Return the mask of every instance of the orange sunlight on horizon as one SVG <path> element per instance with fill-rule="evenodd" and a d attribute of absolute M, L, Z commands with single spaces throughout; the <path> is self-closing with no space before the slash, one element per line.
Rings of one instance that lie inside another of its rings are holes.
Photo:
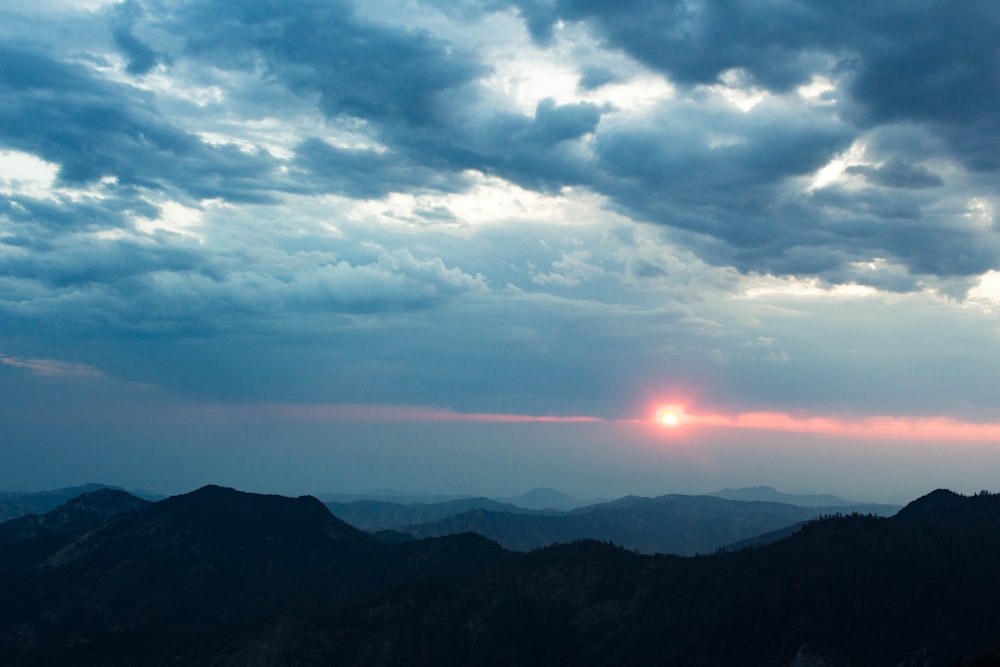
<path fill-rule="evenodd" d="M 650 417 L 617 419 L 585 415 L 538 415 L 507 413 L 469 413 L 424 406 L 294 403 L 240 404 L 242 403 L 176 406 L 187 416 L 210 420 L 240 418 L 255 420 L 269 417 L 295 421 L 428 422 L 461 422 L 527 424 L 644 424 L 663 432 L 685 433 L 702 429 L 743 429 L 814 434 L 844 437 L 921 441 L 946 440 L 1000 444 L 1000 422 L 969 422 L 945 416 L 875 416 L 855 418 L 809 414 L 793 414 L 776 411 L 754 411 L 738 413 L 702 412 L 681 403 L 659 403 Z M 170 410 L 171 421 L 177 418 L 177 412 Z"/>
<path fill-rule="evenodd" d="M 745 429 L 808 433 L 848 437 L 859 437 L 892 440 L 946 440 L 992 442 L 1000 443 L 1000 422 L 969 422 L 943 416 L 875 416 L 852 419 L 840 417 L 809 415 L 796 415 L 773 411 L 758 411 L 732 414 L 684 412 L 676 411 L 675 405 L 657 409 L 654 421 L 659 424 L 673 427 L 683 422 L 684 426 L 735 429 Z"/>

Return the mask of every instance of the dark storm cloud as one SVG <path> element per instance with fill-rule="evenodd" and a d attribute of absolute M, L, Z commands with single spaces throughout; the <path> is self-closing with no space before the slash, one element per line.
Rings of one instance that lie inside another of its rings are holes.
<path fill-rule="evenodd" d="M 583 185 L 610 198 L 612 205 L 633 218 L 670 227 L 681 241 L 711 263 L 764 273 L 818 275 L 832 281 L 850 280 L 852 264 L 883 256 L 915 274 L 970 275 L 998 264 L 988 228 L 966 229 L 929 213 L 936 200 L 918 193 L 964 191 L 937 172 L 932 160 L 955 158 L 973 169 L 988 169 L 1000 136 L 994 31 L 998 13 L 987 4 L 831 3 L 806 0 L 764 4 L 726 0 L 601 3 L 566 0 L 520 3 L 521 15 L 536 38 L 545 44 L 557 22 L 579 22 L 600 38 L 678 83 L 681 93 L 640 120 L 627 114 L 603 123 L 616 110 L 607 105 L 541 100 L 531 114 L 493 105 L 484 81 L 491 69 L 476 55 L 430 33 L 361 19 L 349 3 L 297 0 L 281 3 L 186 0 L 177 2 L 120 4 L 106 14 L 113 39 L 128 60 L 127 71 L 139 76 L 159 65 L 169 74 L 254 80 L 316 105 L 330 123 L 353 123 L 377 148 L 346 148 L 311 131 L 300 137 L 288 164 L 261 150 L 252 153 L 230 145 L 209 145 L 159 112 L 154 94 L 101 78 L 100 73 L 35 50 L 0 46 L 0 142 L 57 164 L 62 184 L 91 184 L 107 176 L 117 180 L 116 196 L 127 199 L 125 191 L 168 190 L 195 200 L 274 203 L 281 193 L 334 193 L 357 199 L 379 198 L 393 192 L 462 191 L 472 169 L 550 194 L 567 185 Z M 869 143 L 866 164 L 848 166 L 845 173 L 865 187 L 806 190 L 807 179 L 863 136 Z M 751 85 L 779 95 L 745 110 L 731 108 L 699 84 L 715 84 L 730 70 L 740 70 L 738 89 Z M 260 109 L 244 86 L 194 118 L 228 108 L 235 118 L 260 118 Z M 824 75 L 838 88 L 827 102 L 810 106 L 796 99 L 794 86 Z M 617 78 L 594 57 L 580 72 L 580 88 L 594 90 Z M 69 204 L 36 217 L 57 221 Z M 80 225 L 91 225 L 89 210 L 80 206 Z M 267 108 L 280 117 L 280 99 Z M 936 242 L 918 250 L 920 238 Z"/>
<path fill-rule="evenodd" d="M 844 260 L 838 253 L 815 253 L 810 261 L 795 268 L 788 263 L 788 249 L 803 246 L 835 246 L 840 242 L 821 226 L 821 215 L 791 195 L 785 195 L 781 187 L 783 179 L 812 173 L 850 143 L 852 136 L 847 127 L 822 118 L 789 113 L 762 114 L 759 118 L 721 112 L 707 122 L 695 118 L 704 114 L 695 108 L 673 110 L 670 122 L 603 133 L 596 141 L 596 160 L 608 178 L 604 187 L 636 214 L 648 220 L 706 236 L 712 240 L 700 248 L 705 257 L 722 264 L 735 262 L 739 269 L 788 272 L 820 272 Z M 721 135 L 720 143 L 713 146 L 713 134 Z"/>
<path fill-rule="evenodd" d="M 620 81 L 620 77 L 610 70 L 602 67 L 585 67 L 582 71 L 579 83 L 579 87 L 585 90 L 593 90 L 610 83 L 614 83 Z"/>
<path fill-rule="evenodd" d="M 158 210 L 141 199 L 122 197 L 113 199 L 73 201 L 67 197 L 52 199 L 39 199 L 22 196 L 0 196 L 0 218 L 9 222 L 11 236 L 3 237 L 0 242 L 10 245 L 43 245 L 56 236 L 81 231 L 97 232 L 103 229 L 126 228 L 132 226 L 132 216 L 137 215 L 149 218 L 158 215 Z"/>
<path fill-rule="evenodd" d="M 534 121 L 529 128 L 522 136 L 525 141 L 536 142 L 544 146 L 549 146 L 564 141 L 578 138 L 585 134 L 593 132 L 600 119 L 601 112 L 596 105 L 585 103 L 579 104 L 557 105 L 553 99 L 545 98 L 537 105 Z"/>
<path fill-rule="evenodd" d="M 896 159 L 894 159 L 878 167 L 856 165 L 846 168 L 847 173 L 863 175 L 869 182 L 879 185 L 896 188 L 911 188 L 918 189 L 943 186 L 944 182 L 941 177 L 921 165 L 913 165 Z"/>
<path fill-rule="evenodd" d="M 417 142 L 402 134 L 394 137 L 404 151 L 417 156 L 436 155 L 438 159 L 454 170 L 473 169 L 504 178 L 524 187 L 545 191 L 553 191 L 565 185 L 595 184 L 589 157 L 574 141 L 593 132 L 606 109 L 590 103 L 557 105 L 553 99 L 545 98 L 538 103 L 533 116 L 509 112 L 497 112 L 481 118 L 473 116 L 459 132 L 445 130 L 430 141 Z"/>
<path fill-rule="evenodd" d="M 605 3 L 578 0 L 518 3 L 523 17 L 536 39 L 546 44 L 557 21 L 582 22 L 613 47 L 619 48 L 683 86 L 718 83 L 726 71 L 743 71 L 751 84 L 782 94 L 820 74 L 839 84 L 847 96 L 821 113 L 836 110 L 843 123 L 836 127 L 833 114 L 796 119 L 753 110 L 750 115 L 766 119 L 759 127 L 737 128 L 738 144 L 709 149 L 698 130 L 731 131 L 725 118 L 670 129 L 678 111 L 665 112 L 661 127 L 631 128 L 598 136 L 598 162 L 610 180 L 601 188 L 641 218 L 709 236 L 692 245 L 711 261 L 764 272 L 816 274 L 843 280 L 849 262 L 882 255 L 904 264 L 913 274 L 970 275 L 998 266 L 996 246 L 988 229 L 958 229 L 947 221 L 929 220 L 925 209 L 932 201 L 907 197 L 901 190 L 941 188 L 944 179 L 920 161 L 945 154 L 975 171 L 1000 169 L 1000 140 L 1000 49 L 1000 12 L 993 2 L 936 2 L 834 3 L 806 0 L 766 4 L 731 0 Z M 812 198 L 792 195 L 783 180 L 812 173 L 864 132 L 873 134 L 872 154 L 881 164 L 851 166 L 845 173 L 863 177 L 871 187 L 858 192 L 837 191 Z M 923 148 L 891 139 L 923 132 Z"/>
<path fill-rule="evenodd" d="M 840 84 L 850 97 L 814 111 L 765 105 L 744 114 L 714 110 L 696 92 L 686 105 L 666 105 L 647 123 L 599 128 L 602 117 L 612 109 L 586 103 L 562 104 L 543 99 L 531 115 L 482 106 L 481 80 L 490 71 L 476 56 L 430 34 L 363 20 L 345 2 L 227 3 L 193 0 L 165 5 L 167 12 L 148 21 L 184 41 L 176 56 L 229 71 L 256 72 L 305 99 L 313 99 L 329 120 L 360 120 L 382 146 L 377 150 L 343 148 L 316 138 L 299 143 L 293 162 L 307 174 L 297 185 L 304 192 L 327 191 L 365 200 L 400 191 L 458 191 L 467 186 L 466 169 L 499 176 L 524 187 L 553 193 L 565 185 L 584 185 L 608 196 L 633 217 L 694 233 L 691 247 L 709 261 L 749 271 L 844 276 L 846 265 L 880 255 L 905 264 L 916 273 L 935 267 L 965 275 L 981 270 L 991 250 L 931 258 L 955 243 L 915 253 L 908 236 L 831 220 L 845 210 L 860 211 L 866 225 L 904 218 L 921 221 L 926 201 L 903 197 L 898 191 L 941 187 L 942 178 L 920 162 L 930 156 L 912 148 L 883 148 L 879 165 L 854 165 L 846 173 L 865 178 L 871 188 L 859 193 L 838 192 L 825 198 L 791 192 L 789 180 L 810 176 L 864 133 L 909 123 L 925 128 L 972 168 L 987 168 L 989 158 L 969 132 L 993 146 L 1000 135 L 993 109 L 996 95 L 988 35 L 994 12 L 979 4 L 986 23 L 976 20 L 975 11 L 934 3 L 924 12 L 903 4 L 845 6 L 805 1 L 766 5 L 726 0 L 699 2 L 630 2 L 624 6 L 568 0 L 521 4 L 521 15 L 538 40 L 545 42 L 555 21 L 580 21 L 618 48 L 684 86 L 716 83 L 725 71 L 740 69 L 751 83 L 782 94 L 820 74 Z M 161 145 L 193 159 L 172 161 L 196 177 L 173 177 L 190 196 L 266 200 L 268 189 L 260 181 L 272 168 L 265 156 L 250 156 L 231 147 L 209 149 L 161 129 Z M 116 11 L 115 25 L 133 33 L 144 14 L 135 3 Z M 615 79 L 610 72 L 593 65 L 581 72 L 581 88 L 596 88 Z M 119 40 L 136 72 L 151 66 L 157 56 Z M 960 46 L 937 30 L 938 23 L 970 37 Z M 593 135 L 593 155 L 582 149 L 578 139 Z M 69 175 L 76 161 L 59 160 Z M 958 234 L 962 247 L 973 233 Z M 108 154 L 129 155 L 115 147 Z"/>
<path fill-rule="evenodd" d="M 527 188 L 550 191 L 569 184 L 594 184 L 588 158 L 572 142 L 594 131 L 605 109 L 589 103 L 559 105 L 549 98 L 540 101 L 533 116 L 508 112 L 498 112 L 484 118 L 468 117 L 462 123 L 446 124 L 414 134 L 405 127 L 388 125 L 382 127 L 380 137 L 392 147 L 392 151 L 338 148 L 316 139 L 306 140 L 296 148 L 296 164 L 310 172 L 309 181 L 318 189 L 360 198 L 379 197 L 391 192 L 430 190 L 457 192 L 468 186 L 469 178 L 462 173 L 470 169 L 501 177 Z"/>
<path fill-rule="evenodd" d="M 137 18 L 142 15 L 142 9 L 140 5 L 132 0 L 128 0 L 112 7 L 111 12 L 113 19 L 111 30 L 114 43 L 128 59 L 127 72 L 134 75 L 144 75 L 154 68 L 164 58 L 164 54 L 157 51 L 136 37 L 133 33 L 133 25 Z"/>
<path fill-rule="evenodd" d="M 114 290 L 119 290 L 125 298 L 137 285 L 131 282 L 158 271 L 182 274 L 191 271 L 211 272 L 206 265 L 207 258 L 195 248 L 180 246 L 165 239 L 158 243 L 140 243 L 133 240 L 119 240 L 75 239 L 71 244 L 52 245 L 46 252 L 36 253 L 29 257 L 14 257 L 0 263 L 7 275 L 34 281 L 50 288 L 82 287 L 88 285 L 105 285 Z"/>
<path fill-rule="evenodd" d="M 424 33 L 399 31 L 370 24 L 356 18 L 347 3 L 335 1 L 295 0 L 280 3 L 258 0 L 235 3 L 208 0 L 178 3 L 166 26 L 186 40 L 185 53 L 191 58 L 208 59 L 225 68 L 252 69 L 258 65 L 292 90 L 303 95 L 317 95 L 320 108 L 329 116 L 346 114 L 380 123 L 399 123 L 414 129 L 435 125 L 455 101 L 447 98 L 451 91 L 473 81 L 486 71 L 469 54 L 454 52 L 449 45 Z"/>
<path fill-rule="evenodd" d="M 371 149 L 345 149 L 333 146 L 319 139 L 312 138 L 302 142 L 295 150 L 295 164 L 309 173 L 308 179 L 315 184 L 318 190 L 335 192 L 348 197 L 360 199 L 379 198 L 392 192 L 428 190 L 455 191 L 463 189 L 468 185 L 468 179 L 450 171 L 433 169 L 413 162 L 399 155 Z"/>
<path fill-rule="evenodd" d="M 517 3 L 532 34 L 543 42 L 547 40 L 556 21 L 583 21 L 594 27 L 604 39 L 650 67 L 669 73 L 672 79 L 683 84 L 709 83 L 726 70 L 743 67 L 762 85 L 782 91 L 809 78 L 819 50 L 823 48 L 830 13 L 842 24 L 837 12 L 796 2 L 757 3 L 728 0 L 689 1 L 685 0 L 630 0 L 613 4 L 583 0 L 530 0 Z"/>
<path fill-rule="evenodd" d="M 329 180 L 336 190 L 368 197 L 411 185 L 420 189 L 435 181 L 450 190 L 449 177 L 433 177 L 413 165 L 456 171 L 474 169 L 497 174 L 527 186 L 542 187 L 586 180 L 574 156 L 558 145 L 593 131 L 604 111 L 593 104 L 556 104 L 552 99 L 540 102 L 533 116 L 497 111 L 483 116 L 472 110 L 480 94 L 476 83 L 490 71 L 474 57 L 424 33 L 374 25 L 355 17 L 347 3 L 286 2 L 281 5 L 242 3 L 238 6 L 207 1 L 179 3 L 168 25 L 186 40 L 186 57 L 211 61 L 219 67 L 237 69 L 263 68 L 265 74 L 299 95 L 317 96 L 319 108 L 330 118 L 355 117 L 370 123 L 376 137 L 399 155 L 374 155 L 361 152 L 325 149 L 321 158 L 318 144 L 307 142 L 300 148 L 300 158 L 315 167 L 318 160 L 338 163 Z M 363 184 L 347 167 L 356 166 L 368 175 Z M 391 173 L 376 177 L 372 170 L 379 166 Z"/>
<path fill-rule="evenodd" d="M 265 153 L 248 154 L 233 146 L 211 146 L 168 122 L 159 114 L 150 95 L 125 85 L 99 79 L 83 66 L 57 61 L 38 50 L 0 44 L 0 145 L 31 153 L 59 166 L 58 179 L 66 185 L 87 185 L 109 176 L 123 186 L 155 190 L 174 189 L 196 199 L 217 197 L 239 202 L 273 202 L 273 191 L 282 187 L 273 177 L 276 161 Z"/>
<path fill-rule="evenodd" d="M 773 4 L 738 0 L 632 0 L 621 3 L 605 3 L 586 0 L 548 0 L 517 3 L 535 37 L 545 39 L 556 20 L 582 21 L 597 31 L 607 42 L 683 84 L 713 83 L 727 70 L 742 68 L 759 84 L 780 92 L 807 81 L 816 73 L 844 77 L 858 107 L 859 121 L 875 124 L 905 121 L 927 122 L 935 126 L 970 167 L 982 170 L 1000 169 L 1000 158 L 993 148 L 1000 139 L 1000 80 L 996 75 L 1000 62 L 996 45 L 1000 32 L 1000 11 L 991 0 L 960 2 L 933 0 L 917 5 L 909 0 L 829 2 L 822 0 L 790 0 Z"/>

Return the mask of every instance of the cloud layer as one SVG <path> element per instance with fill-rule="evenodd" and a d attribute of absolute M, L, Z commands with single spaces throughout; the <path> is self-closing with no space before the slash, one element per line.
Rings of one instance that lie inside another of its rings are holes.
<path fill-rule="evenodd" d="M 197 399 L 426 405 L 468 413 L 637 417 L 658 400 L 698 401 L 735 412 L 802 410 L 810 413 L 948 415 L 973 421 L 992 415 L 997 353 L 998 189 L 1000 12 L 989 2 L 761 3 L 714 0 L 606 4 L 575 1 L 456 3 L 166 0 L 131 0 L 79 8 L 17 2 L 0 11 L 0 348 L 6 372 L 133 382 Z"/>

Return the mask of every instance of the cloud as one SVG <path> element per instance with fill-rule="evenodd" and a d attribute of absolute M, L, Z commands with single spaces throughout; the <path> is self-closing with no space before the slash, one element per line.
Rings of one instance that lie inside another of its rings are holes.
<path fill-rule="evenodd" d="M 335 147 L 319 139 L 311 138 L 302 142 L 296 149 L 296 165 L 307 172 L 307 179 L 314 183 L 317 191 L 330 192 L 358 199 L 373 199 L 383 197 L 392 192 L 417 192 L 424 190 L 459 191 L 468 186 L 470 181 L 457 172 L 441 171 L 412 161 L 401 155 L 372 149 L 348 149 Z"/>
<path fill-rule="evenodd" d="M 991 443 L 1000 439 L 1000 422 L 968 422 L 946 417 L 909 417 L 875 416 L 853 421 L 844 418 L 823 416 L 804 416 L 770 412 L 742 413 L 734 415 L 708 414 L 692 414 L 686 412 L 684 416 L 685 426 L 761 430 L 780 432 L 812 433 L 845 437 L 909 442 L 918 441 L 982 442 Z"/>
<path fill-rule="evenodd" d="M 170 123 L 159 112 L 152 97 L 140 89 L 98 78 L 85 66 L 59 61 L 37 50 L 6 44 L 0 47 L 0 91 L 6 100 L 0 111 L 0 142 L 7 147 L 30 153 L 59 166 L 58 179 L 63 184 L 82 186 L 110 178 L 122 188 L 140 188 L 153 191 L 169 189 L 196 200 L 219 197 L 238 202 L 275 201 L 272 192 L 280 187 L 273 158 L 263 152 L 247 153 L 232 145 L 212 146 Z"/>
<path fill-rule="evenodd" d="M 115 18 L 112 24 L 112 37 L 115 44 L 126 56 L 129 62 L 126 68 L 126 72 L 133 75 L 143 75 L 149 72 L 164 59 L 164 55 L 144 43 L 133 34 L 133 25 L 142 12 L 141 6 L 133 0 L 127 0 L 113 6 L 111 12 Z"/>
<path fill-rule="evenodd" d="M 616 48 L 680 86 L 678 95 L 643 114 L 589 101 L 540 98 L 532 115 L 506 107 L 486 82 L 492 72 L 486 53 L 431 32 L 365 18 L 349 3 L 245 3 L 230 12 L 206 0 L 188 0 L 160 5 L 126 2 L 107 14 L 117 45 L 126 55 L 125 74 L 187 77 L 219 91 L 219 99 L 186 119 L 204 120 L 212 109 L 256 119 L 266 101 L 253 88 L 266 85 L 316 107 L 332 126 L 350 127 L 363 145 L 350 145 L 310 131 L 283 141 L 290 158 L 235 137 L 209 143 L 160 113 L 161 95 L 97 76 L 92 69 L 27 50 L 7 48 L 10 145 L 58 164 L 63 183 L 92 183 L 104 177 L 141 192 L 176 190 L 194 202 L 208 199 L 279 204 L 286 194 L 333 193 L 355 199 L 377 199 L 393 193 L 460 192 L 470 186 L 469 171 L 496 176 L 545 194 L 580 185 L 604 195 L 630 216 L 683 232 L 673 237 L 710 262 L 748 272 L 821 276 L 832 282 L 862 279 L 850 267 L 885 256 L 914 277 L 895 288 L 911 289 L 928 278 L 972 275 L 998 263 L 986 230 L 968 230 L 929 212 L 936 199 L 964 189 L 963 180 L 940 175 L 951 159 L 974 171 L 989 168 L 978 146 L 995 133 L 988 43 L 974 11 L 936 3 L 925 13 L 894 2 L 845 15 L 821 3 L 801 2 L 770 6 L 710 1 L 683 3 L 631 3 L 624 12 L 578 2 L 520 3 L 520 16 L 544 48 L 569 50 L 567 24 L 584 26 L 603 49 Z M 606 83 L 628 83 L 627 71 L 599 50 L 576 66 L 583 91 L 599 92 Z M 860 142 L 868 146 L 864 161 L 842 165 L 839 174 L 865 183 L 866 187 L 808 188 L 808 182 Z M 914 252 L 899 221 L 907 218 L 953 239 L 946 245 Z M 946 145 L 944 149 L 885 142 L 886 130 L 910 124 Z M 471 5 L 447 17 L 470 25 L 491 15 Z M 40 100 L 57 92 L 69 102 L 61 115 L 42 105 Z M 265 113 L 292 113 L 293 101 L 270 98 Z M 939 24 L 970 36 L 957 51 Z M 988 25 L 997 13 L 978 7 Z M 937 190 L 935 197 L 914 197 L 912 193 Z M 975 127 L 977 142 L 963 134 Z M 809 85 L 826 93 L 802 93 Z M 115 196 L 136 198 L 121 188 Z"/>
<path fill-rule="evenodd" d="M 51 358 L 53 345 L 116 374 L 203 396 L 441 405 L 460 413 L 623 415 L 657 387 L 691 385 L 724 403 L 773 410 L 827 403 L 896 412 L 933 410 L 932 395 L 953 410 L 981 414 L 993 389 L 981 351 L 994 344 L 994 323 L 961 299 L 1000 260 L 990 151 L 996 146 L 995 75 L 986 69 L 996 12 L 986 5 L 860 5 L 849 11 L 817 2 L 630 2 L 622 7 L 570 1 L 447 5 L 442 3 L 248 2 L 233 6 L 209 0 L 134 1 L 84 13 L 9 16 L 0 50 L 0 148 L 43 165 L 47 175 L 26 185 L 12 165 L 0 186 L 0 312 L 5 346 L 24 358 Z M 942 322 L 960 322 L 970 346 L 928 333 Z M 780 285 L 773 294 L 745 296 L 763 285 Z M 752 349 L 745 340 L 774 340 L 770 349 Z M 957 44 L 934 24 L 968 38 Z"/>
<path fill-rule="evenodd" d="M 847 166 L 846 174 L 864 177 L 871 190 L 839 192 L 840 204 L 829 208 L 830 199 L 808 197 L 791 179 L 815 173 L 858 137 L 875 137 L 885 128 L 910 125 L 947 144 L 946 155 L 971 171 L 995 171 L 1000 165 L 992 148 L 1000 141 L 994 35 L 1000 25 L 1000 12 L 986 1 L 963 4 L 933 2 L 918 10 L 906 1 L 855 7 L 849 12 L 827 3 L 806 1 L 775 5 L 709 0 L 654 3 L 639 1 L 615 5 L 564 0 L 516 3 L 526 24 L 541 44 L 555 43 L 564 23 L 581 23 L 605 41 L 684 87 L 684 95 L 694 102 L 704 90 L 720 90 L 726 95 L 761 95 L 774 101 L 741 113 L 721 114 L 702 100 L 686 107 L 666 104 L 645 126 L 630 123 L 598 133 L 598 163 L 608 178 L 591 184 L 631 209 L 637 217 L 694 232 L 706 238 L 691 245 L 711 262 L 731 263 L 743 270 L 841 279 L 849 263 L 889 255 L 916 275 L 970 275 L 998 263 L 988 231 L 956 231 L 954 221 L 926 219 L 930 201 L 906 198 L 899 190 L 941 188 L 944 178 L 920 161 L 928 156 L 911 147 L 882 145 L 881 162 Z M 893 222 L 901 217 L 923 220 L 922 231 L 937 228 L 936 237 L 958 236 L 944 247 L 927 244 L 920 254 L 907 247 L 908 235 Z M 800 87 L 828 81 L 830 96 L 804 108 L 792 103 Z M 886 234 L 878 229 L 883 223 L 893 228 Z M 978 243 L 986 250 L 970 252 Z"/>
<path fill-rule="evenodd" d="M 448 94 L 472 81 L 486 70 L 469 54 L 453 51 L 447 44 L 425 33 L 396 30 L 368 23 L 355 17 L 349 3 L 337 1 L 322 3 L 297 0 L 276 4 L 257 0 L 231 7 L 204 0 L 172 3 L 170 15 L 160 18 L 161 26 L 185 39 L 184 55 L 225 68 L 245 69 L 254 67 L 260 58 L 266 72 L 300 95 L 318 95 L 318 106 L 329 116 L 346 114 L 380 123 L 399 123 L 414 130 L 438 124 L 449 102 Z"/>
<path fill-rule="evenodd" d="M 934 123 L 973 169 L 995 170 L 1000 164 L 981 140 L 977 148 L 971 140 L 986 134 L 995 142 L 1000 125 L 992 111 L 1000 100 L 1000 88 L 996 81 L 994 36 L 1000 24 L 1000 14 L 989 0 L 979 0 L 958 4 L 937 0 L 917 8 L 905 0 L 894 0 L 876 5 L 857 4 L 849 10 L 817 0 L 766 4 L 720 0 L 696 0 L 692 2 L 651 2 L 636 0 L 611 6 L 577 0 L 529 1 L 516 3 L 536 38 L 547 39 L 557 21 L 583 21 L 612 45 L 685 85 L 711 84 L 727 71 L 741 69 L 766 88 L 782 92 L 809 81 L 818 71 L 846 77 L 850 93 L 870 123 L 909 121 Z"/>
<path fill-rule="evenodd" d="M 923 166 L 909 164 L 896 159 L 879 166 L 853 165 L 846 169 L 847 173 L 863 175 L 871 183 L 888 187 L 921 189 L 944 186 L 942 178 Z"/>
<path fill-rule="evenodd" d="M 100 369 L 84 364 L 73 362 L 51 359 L 23 358 L 8 356 L 0 354 L 0 364 L 16 368 L 24 369 L 34 375 L 46 377 L 100 377 L 104 375 Z"/>

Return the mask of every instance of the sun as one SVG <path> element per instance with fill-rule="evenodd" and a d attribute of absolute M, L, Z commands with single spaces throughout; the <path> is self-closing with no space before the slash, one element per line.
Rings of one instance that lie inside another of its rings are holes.
<path fill-rule="evenodd" d="M 669 427 L 675 427 L 680 425 L 682 420 L 683 412 L 681 408 L 677 406 L 663 406 L 656 411 L 655 421 L 659 424 Z"/>

